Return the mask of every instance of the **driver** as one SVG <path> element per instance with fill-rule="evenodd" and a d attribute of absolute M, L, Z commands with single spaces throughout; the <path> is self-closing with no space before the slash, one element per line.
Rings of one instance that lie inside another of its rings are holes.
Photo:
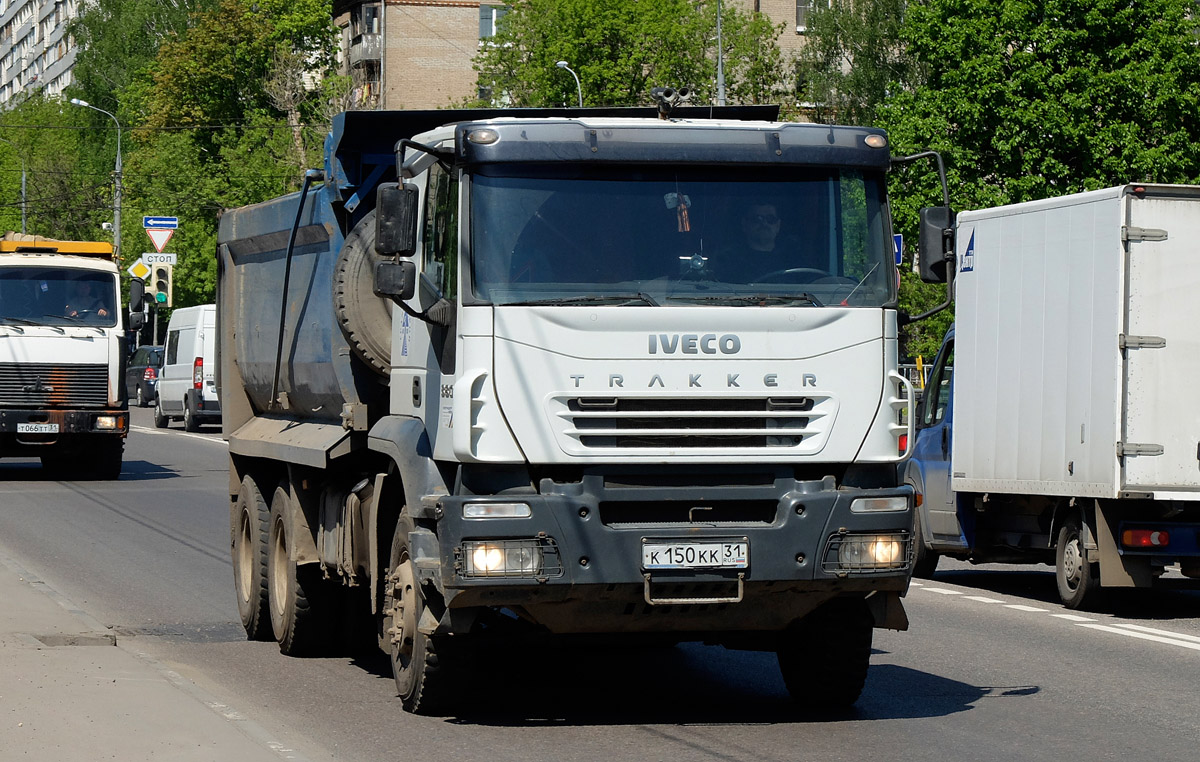
<path fill-rule="evenodd" d="M 733 252 L 733 260 L 722 263 L 730 281 L 752 282 L 761 276 L 802 266 L 798 260 L 799 248 L 795 241 L 789 237 L 780 235 L 782 220 L 774 203 L 765 201 L 753 201 L 744 208 L 738 219 L 738 227 L 742 240 Z"/>
<path fill-rule="evenodd" d="M 101 318 L 108 317 L 109 313 L 105 302 L 101 296 L 92 293 L 92 284 L 87 281 L 79 281 L 74 286 L 71 298 L 64 308 L 64 314 L 73 318 L 85 317 L 92 315 Z"/>

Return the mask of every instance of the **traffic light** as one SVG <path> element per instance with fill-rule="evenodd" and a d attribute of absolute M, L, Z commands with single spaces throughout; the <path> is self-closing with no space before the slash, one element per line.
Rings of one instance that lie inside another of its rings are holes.
<path fill-rule="evenodd" d="M 173 302 L 172 283 L 173 267 L 169 265 L 155 265 L 151 287 L 157 307 L 172 307 Z"/>

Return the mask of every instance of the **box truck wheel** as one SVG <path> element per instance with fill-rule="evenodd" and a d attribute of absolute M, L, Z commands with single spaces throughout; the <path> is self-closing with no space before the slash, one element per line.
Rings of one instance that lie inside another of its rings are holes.
<path fill-rule="evenodd" d="M 385 589 L 381 634 L 388 648 L 398 693 L 406 710 L 418 714 L 435 714 L 445 709 L 449 703 L 453 680 L 451 674 L 453 659 L 449 658 L 447 638 L 426 635 L 417 628 L 426 605 L 424 594 L 418 583 L 408 546 L 409 534 L 413 528 L 412 520 L 402 517 L 398 522 L 393 537 Z"/>
<path fill-rule="evenodd" d="M 270 526 L 268 540 L 268 592 L 271 626 L 282 653 L 289 655 L 308 655 L 318 653 L 327 644 L 328 622 L 322 615 L 322 581 L 319 565 L 311 564 L 300 566 L 289 558 L 294 539 L 289 510 L 290 494 L 281 486 L 276 489 L 270 505 Z"/>
<path fill-rule="evenodd" d="M 784 632 L 777 650 L 777 656 L 782 676 L 792 699 L 808 711 L 835 711 L 847 709 L 855 703 L 862 691 L 868 670 L 874 620 L 865 600 L 858 598 L 837 598 L 817 608 Z"/>
<path fill-rule="evenodd" d="M 249 475 L 243 479 L 235 507 L 236 515 L 232 546 L 232 556 L 239 614 L 248 639 L 263 641 L 273 639 L 273 633 L 269 609 L 268 580 L 268 543 L 270 512 L 262 493 L 253 479 Z"/>
<path fill-rule="evenodd" d="M 1087 562 L 1081 539 L 1081 519 L 1074 517 L 1066 520 L 1060 527 L 1057 538 L 1056 555 L 1056 578 L 1058 591 L 1062 602 L 1068 609 L 1089 609 L 1098 605 L 1101 591 L 1098 564 Z"/>

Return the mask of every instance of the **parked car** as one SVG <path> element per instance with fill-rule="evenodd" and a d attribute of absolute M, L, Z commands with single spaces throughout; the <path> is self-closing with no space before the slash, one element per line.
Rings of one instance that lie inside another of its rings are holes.
<path fill-rule="evenodd" d="M 158 428 L 166 428 L 171 420 L 182 420 L 186 431 L 197 431 L 202 423 L 221 423 L 221 408 L 216 387 L 216 309 L 214 304 L 177 309 L 173 312 L 168 325 L 164 364 L 160 373 L 156 395 L 155 424 Z"/>
<path fill-rule="evenodd" d="M 126 386 L 129 399 L 140 407 L 149 407 L 155 398 L 157 382 L 164 358 L 164 347 L 155 345 L 145 345 L 135 350 L 130 359 L 126 372 Z"/>

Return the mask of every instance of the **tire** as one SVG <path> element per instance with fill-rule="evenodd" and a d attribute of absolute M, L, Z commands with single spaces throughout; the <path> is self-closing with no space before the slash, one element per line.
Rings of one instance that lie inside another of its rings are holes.
<path fill-rule="evenodd" d="M 123 464 L 123 452 L 125 444 L 124 440 L 118 439 L 115 444 L 111 444 L 100 452 L 89 464 L 88 475 L 91 479 L 102 480 L 118 480 L 122 470 Z"/>
<path fill-rule="evenodd" d="M 247 475 L 242 482 L 235 508 L 236 514 L 231 546 L 238 611 L 248 639 L 254 641 L 268 641 L 273 639 L 268 588 L 268 543 L 270 520 L 270 511 L 255 481 Z"/>
<path fill-rule="evenodd" d="M 328 623 L 322 616 L 322 582 L 319 565 L 310 563 L 302 567 L 290 560 L 292 547 L 295 542 L 289 514 L 290 494 L 282 485 L 276 489 L 270 505 L 267 572 L 269 608 L 272 631 L 282 653 L 292 656 L 317 655 L 328 647 Z"/>
<path fill-rule="evenodd" d="M 1100 603 L 1101 593 L 1098 564 L 1086 562 L 1082 545 L 1082 524 L 1079 518 L 1073 517 L 1064 522 L 1058 532 L 1055 553 L 1055 573 L 1058 592 L 1063 605 L 1069 609 L 1078 610 L 1092 610 Z"/>
<path fill-rule="evenodd" d="M 777 654 L 781 674 L 794 701 L 807 711 L 839 712 L 848 709 L 856 702 L 864 686 L 870 659 L 874 620 L 864 600 L 856 598 L 839 598 L 824 604 L 797 622 L 782 635 Z"/>
<path fill-rule="evenodd" d="M 136 405 L 140 408 L 144 408 L 148 406 L 148 403 L 145 397 L 141 384 L 139 383 L 136 388 Z"/>
<path fill-rule="evenodd" d="M 200 425 L 191 406 L 185 399 L 183 407 L 184 411 L 183 416 L 183 422 L 185 431 L 193 433 L 199 431 Z"/>
<path fill-rule="evenodd" d="M 914 506 L 914 524 L 913 539 L 914 545 L 913 576 L 918 578 L 927 579 L 932 578 L 940 558 L 940 554 L 928 548 L 925 543 L 921 529 L 920 509 Z"/>
<path fill-rule="evenodd" d="M 383 614 L 380 631 L 382 640 L 387 644 L 397 690 L 405 710 L 417 714 L 440 714 L 449 707 L 456 680 L 452 672 L 454 660 L 446 637 L 429 636 L 416 629 L 426 606 L 425 594 L 418 582 L 408 548 L 409 533 L 413 528 L 412 520 L 401 517 L 394 532 L 385 587 Z"/>
<path fill-rule="evenodd" d="M 164 414 L 161 405 L 161 398 L 156 396 L 154 414 L 154 423 L 155 427 L 160 429 L 167 428 L 171 419 Z"/>

